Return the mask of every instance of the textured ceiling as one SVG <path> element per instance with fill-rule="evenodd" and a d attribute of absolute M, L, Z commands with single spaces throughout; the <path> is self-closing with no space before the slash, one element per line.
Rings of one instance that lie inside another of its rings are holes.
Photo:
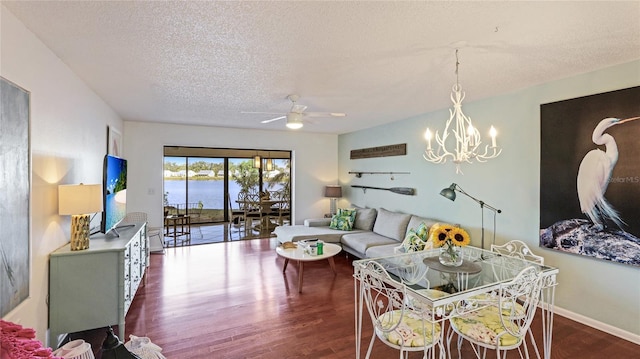
<path fill-rule="evenodd" d="M 300 95 L 299 104 L 308 105 L 307 111 L 347 113 L 345 118 L 314 118 L 301 131 L 344 133 L 399 120 L 450 106 L 449 94 L 455 81 L 455 49 L 459 48 L 460 82 L 470 101 L 510 92 L 538 84 L 640 59 L 640 1 L 498 2 L 479 1 L 377 2 L 321 2 L 95 1 L 3 1 L 3 4 L 32 31 L 125 120 L 280 130 L 286 129 L 284 120 L 260 124 L 275 115 L 246 114 L 242 111 L 287 112 L 291 105 L 286 96 L 293 93 Z"/>

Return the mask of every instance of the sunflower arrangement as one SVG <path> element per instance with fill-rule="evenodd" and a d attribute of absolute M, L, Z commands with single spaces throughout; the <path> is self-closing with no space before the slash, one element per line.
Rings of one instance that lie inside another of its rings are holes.
<path fill-rule="evenodd" d="M 430 236 L 433 243 L 434 247 L 445 247 L 445 249 L 454 260 L 458 256 L 457 252 L 454 249 L 454 247 L 462 247 L 467 246 L 470 242 L 470 236 L 464 229 L 447 224 L 441 224 L 437 225 L 434 225 Z"/>

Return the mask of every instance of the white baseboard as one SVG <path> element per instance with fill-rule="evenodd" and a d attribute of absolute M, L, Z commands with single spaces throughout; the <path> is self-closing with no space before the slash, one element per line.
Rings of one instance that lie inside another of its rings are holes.
<path fill-rule="evenodd" d="M 555 314 L 560 315 L 567 318 L 588 326 L 607 333 L 636 344 L 640 345 L 640 335 L 632 333 L 610 325 L 605 323 L 600 322 L 591 318 L 578 314 L 565 309 L 555 306 L 554 309 Z"/>

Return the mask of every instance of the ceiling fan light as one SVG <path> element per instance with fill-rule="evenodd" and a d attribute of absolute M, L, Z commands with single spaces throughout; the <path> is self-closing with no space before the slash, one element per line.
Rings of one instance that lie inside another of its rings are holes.
<path fill-rule="evenodd" d="M 303 124 L 301 120 L 302 115 L 298 113 L 294 113 L 292 112 L 287 114 L 287 122 L 286 126 L 291 129 L 299 129 L 303 127 Z"/>

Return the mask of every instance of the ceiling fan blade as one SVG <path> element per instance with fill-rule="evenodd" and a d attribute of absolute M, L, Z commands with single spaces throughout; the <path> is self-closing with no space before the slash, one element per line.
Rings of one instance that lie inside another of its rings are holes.
<path fill-rule="evenodd" d="M 273 113 L 275 112 L 255 112 L 245 111 L 241 111 L 241 114 L 261 114 L 278 115 L 286 115 L 285 113 L 281 112 Z"/>
<path fill-rule="evenodd" d="M 345 117 L 346 115 L 345 113 L 329 112 L 308 112 L 304 114 L 309 117 Z"/>
<path fill-rule="evenodd" d="M 294 104 L 291 109 L 291 112 L 298 113 L 302 113 L 306 110 L 307 106 L 303 105 Z"/>
<path fill-rule="evenodd" d="M 282 116 L 278 117 L 266 120 L 261 121 L 261 123 L 264 123 L 262 124 L 273 122 L 279 120 L 284 119 L 287 117 L 285 116 Z"/>

